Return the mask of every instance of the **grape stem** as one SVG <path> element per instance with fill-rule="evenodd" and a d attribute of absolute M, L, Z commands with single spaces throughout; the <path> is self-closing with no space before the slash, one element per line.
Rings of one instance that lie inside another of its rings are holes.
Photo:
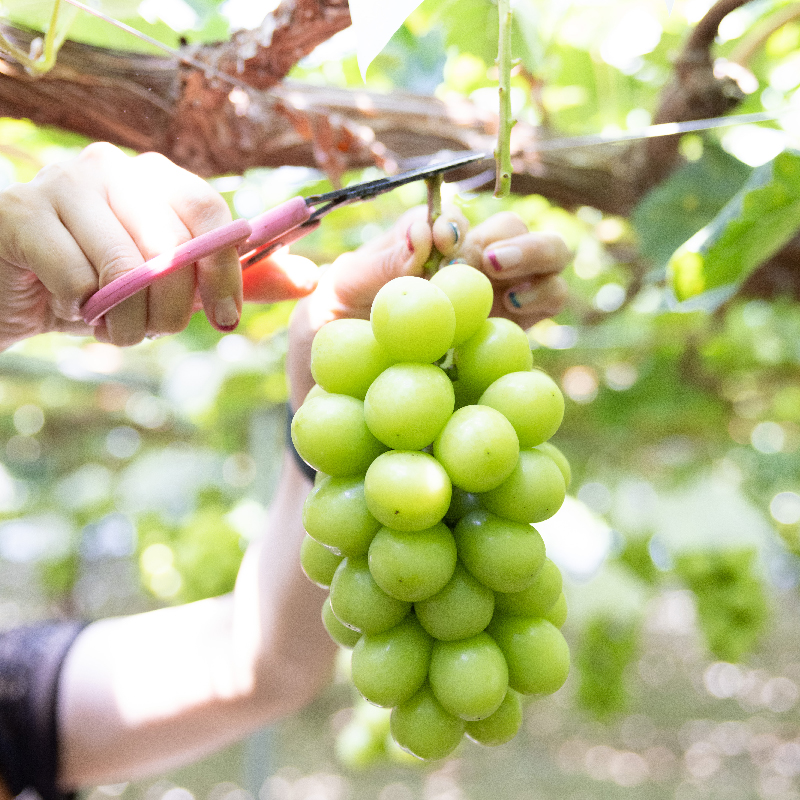
<path fill-rule="evenodd" d="M 426 179 L 427 193 L 427 218 L 428 224 L 432 227 L 436 219 L 440 216 L 442 211 L 441 192 L 441 188 L 443 181 L 443 175 L 434 175 Z M 432 246 L 431 252 L 423 268 L 423 273 L 425 277 L 429 278 L 437 272 L 443 259 L 442 253 L 434 246 Z"/>
<path fill-rule="evenodd" d="M 496 179 L 494 196 L 498 198 L 507 197 L 510 193 L 512 171 L 510 135 L 515 122 L 512 116 L 510 90 L 512 61 L 511 48 L 512 15 L 511 0 L 498 0 L 499 22 L 498 64 L 499 82 L 499 126 L 496 153 Z"/>

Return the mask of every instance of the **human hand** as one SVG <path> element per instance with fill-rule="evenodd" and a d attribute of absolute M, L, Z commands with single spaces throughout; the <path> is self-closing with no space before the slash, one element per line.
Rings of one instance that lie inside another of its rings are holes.
<path fill-rule="evenodd" d="M 368 319 L 372 302 L 379 289 L 391 279 L 405 275 L 421 275 L 433 244 L 446 261 L 459 260 L 483 271 L 493 283 L 495 299 L 491 314 L 511 319 L 524 328 L 561 311 L 567 300 L 567 285 L 561 273 L 572 256 L 560 236 L 546 232 L 531 232 L 517 215 L 507 212 L 498 213 L 471 229 L 464 215 L 454 207 L 447 207 L 430 228 L 425 218 L 425 209 L 415 209 L 404 215 L 390 231 L 351 253 L 344 254 L 322 273 L 316 291 L 298 303 L 290 324 L 290 344 L 287 365 L 291 389 L 291 405 L 296 409 L 313 385 L 309 367 L 312 340 L 317 330 L 330 320 L 348 317 Z"/>
<path fill-rule="evenodd" d="M 125 347 L 146 338 L 184 330 L 193 312 L 202 306 L 213 327 L 226 332 L 238 324 L 243 299 L 242 272 L 235 248 L 229 248 L 199 261 L 195 268 L 185 268 L 162 278 L 107 313 L 93 329 L 83 323 L 80 308 L 94 292 L 154 256 L 231 221 L 227 204 L 205 181 L 153 152 L 130 157 L 111 144 L 95 143 L 71 161 L 45 168 L 30 183 L 13 185 L 0 193 L 0 349 L 41 332 L 60 331 L 83 335 L 94 334 L 97 339 Z M 265 302 L 302 297 L 314 288 L 317 270 L 307 260 L 281 253 L 248 271 L 244 298 Z"/>

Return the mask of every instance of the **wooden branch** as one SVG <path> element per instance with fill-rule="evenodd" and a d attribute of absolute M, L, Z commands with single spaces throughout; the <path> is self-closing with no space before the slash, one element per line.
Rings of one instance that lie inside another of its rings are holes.
<path fill-rule="evenodd" d="M 715 77 L 711 50 L 721 21 L 733 11 L 751 0 L 717 0 L 691 33 L 674 65 L 672 81 L 665 87 L 653 119 L 654 124 L 687 121 L 723 116 L 738 106 L 745 97 L 732 77 Z M 682 162 L 678 151 L 680 135 L 648 139 L 633 146 L 626 156 L 641 192 L 645 192 L 662 181 Z"/>

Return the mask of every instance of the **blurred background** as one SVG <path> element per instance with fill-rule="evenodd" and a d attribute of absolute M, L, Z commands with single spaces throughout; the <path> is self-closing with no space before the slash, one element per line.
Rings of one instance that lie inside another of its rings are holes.
<path fill-rule="evenodd" d="M 544 190 L 495 199 L 490 192 L 445 186 L 445 193 L 475 222 L 501 209 L 515 210 L 531 227 L 558 231 L 575 254 L 566 274 L 572 295 L 567 310 L 529 331 L 535 363 L 559 381 L 567 402 L 564 424 L 554 440 L 570 460 L 574 476 L 565 507 L 539 528 L 565 579 L 573 669 L 557 695 L 528 703 L 523 729 L 512 743 L 491 750 L 466 742 L 448 761 L 422 766 L 385 747 L 385 716 L 359 704 L 347 680 L 346 657 L 331 688 L 305 711 L 193 767 L 138 783 L 98 787 L 84 794 L 92 800 L 453 800 L 494 797 L 518 800 L 647 798 L 795 800 L 800 797 L 800 311 L 797 303 L 800 262 L 750 262 L 749 278 L 726 300 L 677 307 L 664 278 L 670 255 L 711 221 L 754 173 L 800 144 L 800 3 L 758 0 L 726 14 L 713 41 L 715 66 L 736 75 L 738 112 L 781 111 L 774 122 L 730 126 L 679 138 L 680 166 L 639 193 L 621 214 L 602 206 L 586 184 L 586 202 L 561 202 Z M 0 355 L 0 627 L 53 616 L 96 618 L 198 599 L 230 590 L 246 543 L 258 534 L 274 487 L 285 434 L 287 304 L 247 307 L 237 332 L 221 336 L 198 314 L 184 333 L 125 349 L 59 334 L 32 339 Z M 518 0 L 520 58 L 513 79 L 514 116 L 550 136 L 617 135 L 652 123 L 689 33 L 713 6 L 709 1 L 619 0 L 560 3 Z M 496 33 L 486 29 L 491 0 L 425 0 L 369 68 L 369 90 L 459 98 L 487 114 L 496 109 Z M 227 39 L 236 28 L 256 28 L 275 4 L 227 0 L 114 1 L 97 7 L 171 46 Z M 321 264 L 375 236 L 408 208 L 425 201 L 424 185 L 409 185 L 368 204 L 340 210 L 293 249 Z M 0 186 L 29 179 L 42 167 L 77 153 L 88 138 L 12 116 L 0 118 Z M 208 177 L 239 216 L 250 217 L 292 195 L 331 188 L 324 171 L 297 164 Z M 363 88 L 349 27 L 293 66 L 290 79 L 357 91 Z M 68 37 L 103 47 L 146 51 L 149 47 L 99 19 L 70 13 Z M 2 0 L 2 19 L 38 29 L 48 25 L 52 2 Z M 597 158 L 620 165 L 621 144 L 571 150 L 569 165 L 578 171 Z M 782 206 L 798 213 L 791 234 L 800 228 L 797 175 Z M 746 213 L 772 237 L 767 208 Z M 381 174 L 369 168 L 345 172 L 345 182 Z"/>

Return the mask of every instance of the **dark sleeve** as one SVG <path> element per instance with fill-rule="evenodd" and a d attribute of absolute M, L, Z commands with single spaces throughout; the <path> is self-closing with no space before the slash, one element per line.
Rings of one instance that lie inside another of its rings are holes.
<path fill-rule="evenodd" d="M 56 711 L 59 673 L 69 648 L 86 623 L 76 622 L 46 622 L 13 629 L 0 633 L 0 773 L 13 796 L 25 790 L 35 790 L 43 800 L 63 800 L 68 796 L 56 788 L 58 764 L 58 741 Z"/>

